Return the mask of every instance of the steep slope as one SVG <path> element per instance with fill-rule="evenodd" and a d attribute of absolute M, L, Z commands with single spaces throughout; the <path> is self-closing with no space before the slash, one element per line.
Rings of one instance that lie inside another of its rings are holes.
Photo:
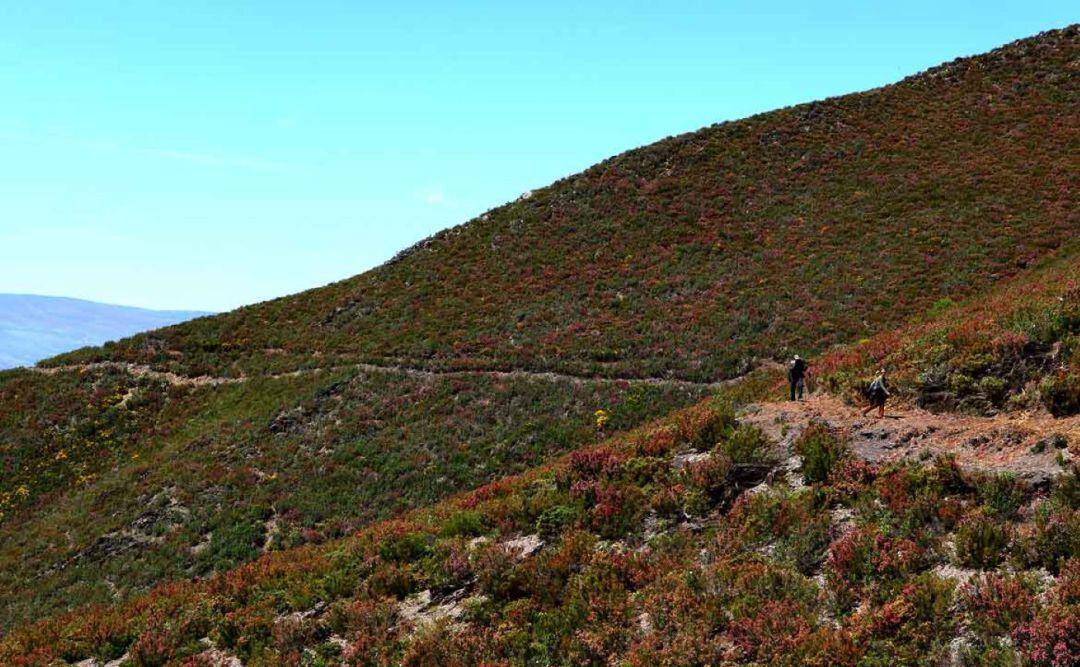
<path fill-rule="evenodd" d="M 847 442 L 864 427 L 851 407 L 828 416 L 832 424 L 792 416 L 784 423 L 762 422 L 779 442 L 754 425 L 774 406 L 747 404 L 738 415 L 731 407 L 761 394 L 775 376 L 761 376 L 714 399 L 597 446 L 587 446 L 549 465 L 371 527 L 338 542 L 273 554 L 208 581 L 173 584 L 126 604 L 90 608 L 17 629 L 0 642 L 0 658 L 16 665 L 125 657 L 135 664 L 224 664 L 237 659 L 253 664 L 319 665 L 654 664 L 1016 664 L 1065 665 L 1080 659 L 1080 467 L 1060 467 L 1050 488 L 1018 482 L 1000 460 L 963 469 L 948 457 L 912 462 L 862 459 L 863 450 Z M 964 417 L 960 430 L 987 432 L 983 419 Z"/>
<path fill-rule="evenodd" d="M 581 448 L 547 465 L 380 523 L 338 541 L 273 554 L 209 580 L 171 584 L 128 603 L 94 607 L 15 629 L 0 645 L 0 658 L 17 665 L 125 657 L 141 665 L 187 660 L 213 664 L 238 659 L 257 664 L 552 664 L 606 662 L 633 664 L 1074 664 L 1080 657 L 1080 415 L 1055 417 L 1028 396 L 1019 402 L 1029 410 L 984 417 L 920 411 L 918 383 L 942 363 L 959 363 L 998 348 L 1009 361 L 1017 350 L 1055 348 L 1054 362 L 1025 365 L 1022 395 L 1080 361 L 1079 252 L 1071 245 L 1031 271 L 965 303 L 939 307 L 924 320 L 836 351 L 814 364 L 827 387 L 888 357 L 898 370 L 898 397 L 885 420 L 868 419 L 833 396 L 818 393 L 805 402 L 767 402 L 782 380 L 779 370 L 761 369 L 697 405 L 599 443 L 584 437 Z M 983 340 L 1009 340 L 1009 346 L 983 347 Z"/>
<path fill-rule="evenodd" d="M 29 365 L 48 357 L 87 346 L 97 346 L 103 343 L 210 314 L 196 311 L 159 311 L 103 304 L 76 299 L 15 294 L 0 294 L 0 369 Z"/>
<path fill-rule="evenodd" d="M 1080 414 L 1080 240 L 1073 240 L 1038 266 L 959 306 L 946 298 L 934 306 L 925 318 L 831 353 L 818 364 L 817 375 L 833 392 L 857 398 L 859 385 L 879 367 L 890 369 L 893 394 L 934 410 L 956 410 L 978 414 L 993 414 L 1002 410 L 1044 409 L 1057 416 Z"/>
<path fill-rule="evenodd" d="M 427 375 L 352 367 L 224 384 L 176 382 L 111 366 L 54 373 L 9 372 L 0 382 L 0 459 L 5 473 L 0 480 L 0 626 L 79 603 L 130 595 L 162 580 L 211 573 L 273 550 L 346 534 L 365 524 L 526 468 L 593 436 L 596 409 L 606 409 L 609 429 L 628 428 L 704 396 L 708 387 L 486 374 Z"/>
<path fill-rule="evenodd" d="M 703 129 L 625 153 L 425 241 L 385 266 L 344 282 L 70 357 L 64 360 L 118 359 L 143 362 L 192 374 L 240 374 L 310 365 L 314 354 L 403 360 L 427 366 L 514 367 L 639 376 L 666 374 L 709 381 L 745 372 L 755 358 L 816 349 L 876 333 L 906 321 L 943 297 L 957 299 L 1018 271 L 1080 231 L 1074 190 L 1080 125 L 1076 69 L 1078 32 L 1075 26 L 1008 45 L 985 55 L 958 60 L 884 88 L 789 108 Z"/>
<path fill-rule="evenodd" d="M 273 550 L 344 535 L 371 522 L 527 468 L 596 438 L 594 410 L 610 411 L 609 431 L 624 430 L 701 398 L 717 381 L 791 348 L 816 349 L 877 332 L 924 313 L 946 295 L 959 301 L 1045 260 L 1080 228 L 1071 189 L 1077 154 L 1076 27 L 1015 43 L 987 55 L 958 61 L 886 88 L 717 126 L 625 154 L 427 241 L 380 269 L 331 286 L 50 360 L 54 373 L 22 371 L 0 375 L 0 512 L 0 627 L 86 602 L 127 598 L 164 580 L 215 573 Z M 146 617 L 134 613 L 108 641 L 122 644 Z M 604 505 L 617 519 L 621 500 Z"/>

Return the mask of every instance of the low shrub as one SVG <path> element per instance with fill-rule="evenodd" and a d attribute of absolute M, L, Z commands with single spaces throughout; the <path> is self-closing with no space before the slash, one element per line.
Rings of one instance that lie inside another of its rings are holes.
<path fill-rule="evenodd" d="M 480 512 L 473 510 L 465 510 L 451 515 L 446 521 L 440 533 L 445 537 L 464 536 L 471 537 L 481 535 L 487 531 L 487 526 L 483 516 Z"/>
<path fill-rule="evenodd" d="M 804 429 L 795 442 L 795 452 L 803 458 L 802 469 L 804 481 L 809 484 L 816 483 L 825 483 L 829 478 L 829 474 L 833 469 L 848 453 L 847 445 L 838 437 L 835 431 L 822 422 L 813 422 Z"/>
<path fill-rule="evenodd" d="M 980 502 L 987 511 L 996 517 L 1009 519 L 1014 518 L 1025 499 L 1024 489 L 1017 481 L 1014 475 L 1005 473 L 983 476 L 975 481 L 976 491 Z"/>
<path fill-rule="evenodd" d="M 1021 623 L 1030 620 L 1035 608 L 1034 586 L 1030 582 L 1015 576 L 1005 576 L 994 573 L 986 573 L 975 577 L 961 587 L 961 605 L 969 628 L 986 643 L 992 638 L 1011 633 Z"/>
<path fill-rule="evenodd" d="M 1076 665 L 1080 665 L 1080 605 L 1050 605 L 1029 622 L 1020 624 L 1012 633 L 1013 640 L 1019 648 L 1026 664 L 1037 666 L 1058 667 Z"/>
<path fill-rule="evenodd" d="M 956 561 L 959 566 L 983 569 L 996 567 L 1004 559 L 1011 537 L 1011 532 L 1008 526 L 983 513 L 979 512 L 964 519 L 957 528 L 955 537 Z"/>
<path fill-rule="evenodd" d="M 606 484 L 599 489 L 595 506 L 591 510 L 591 525 L 599 536 L 610 539 L 623 538 L 638 531 L 646 504 L 646 498 L 641 490 L 633 485 Z"/>
<path fill-rule="evenodd" d="M 566 505 L 557 505 L 544 510 L 537 519 L 536 524 L 537 533 L 544 539 L 551 539 L 576 522 L 581 514 L 581 510 L 578 506 Z"/>
<path fill-rule="evenodd" d="M 1048 411 L 1056 417 L 1070 416 L 1080 413 L 1080 373 L 1074 372 L 1061 372 L 1045 378 L 1040 384 L 1039 388 L 1041 401 Z"/>
<path fill-rule="evenodd" d="M 774 458 L 769 441 L 761 429 L 755 426 L 743 424 L 739 426 L 717 444 L 716 450 L 721 451 L 734 465 L 764 463 L 768 462 Z"/>
<path fill-rule="evenodd" d="M 743 544 L 750 547 L 769 544 L 774 558 L 779 561 L 790 564 L 803 574 L 809 575 L 815 572 L 823 560 L 829 544 L 831 521 L 830 515 L 820 503 L 820 494 L 807 489 L 797 493 L 790 493 L 773 491 L 741 496 L 729 514 L 730 535 L 739 537 Z"/>
<path fill-rule="evenodd" d="M 720 453 L 715 453 L 699 461 L 689 463 L 682 469 L 681 474 L 684 483 L 688 488 L 700 490 L 713 502 L 718 502 L 729 490 L 729 477 L 732 467 L 732 460 Z"/>
<path fill-rule="evenodd" d="M 1080 512 L 1051 501 L 1044 501 L 1036 509 L 1033 523 L 1022 531 L 1017 546 L 1018 557 L 1023 564 L 1032 567 L 1044 567 L 1053 574 L 1057 574 L 1067 561 L 1080 553 Z"/>
<path fill-rule="evenodd" d="M 939 663 L 946 657 L 949 640 L 954 636 L 956 623 L 951 612 L 955 586 L 951 580 L 941 578 L 930 573 L 924 573 L 914 577 L 900 589 L 896 595 L 879 606 L 868 606 L 860 609 L 852 623 L 856 637 L 867 645 L 867 652 L 859 663 L 866 665 L 927 664 Z"/>
<path fill-rule="evenodd" d="M 426 533 L 417 532 L 387 538 L 379 546 L 379 555 L 383 560 L 394 563 L 402 563 L 415 561 L 430 554 L 435 537 Z"/>
<path fill-rule="evenodd" d="M 893 588 L 896 581 L 920 569 L 923 564 L 923 549 L 916 543 L 907 539 L 888 536 L 875 526 L 868 525 L 850 529 L 832 543 L 825 564 L 825 579 L 836 606 L 841 610 L 847 610 L 858 600 Z"/>
<path fill-rule="evenodd" d="M 711 403 L 704 409 L 691 409 L 679 414 L 677 420 L 677 442 L 698 451 L 706 451 L 712 448 L 729 434 L 736 426 L 734 407 L 729 401 L 719 400 Z"/>

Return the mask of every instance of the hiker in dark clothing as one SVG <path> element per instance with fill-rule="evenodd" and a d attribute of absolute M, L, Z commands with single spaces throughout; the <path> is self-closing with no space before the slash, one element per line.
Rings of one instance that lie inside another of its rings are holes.
<path fill-rule="evenodd" d="M 789 365 L 788 372 L 788 376 L 790 391 L 790 400 L 794 401 L 797 399 L 802 400 L 805 388 L 805 378 L 808 368 L 808 363 L 796 354 Z"/>
<path fill-rule="evenodd" d="M 876 407 L 878 410 L 878 419 L 883 418 L 886 399 L 890 395 L 886 383 L 886 371 L 882 367 L 874 379 L 866 389 L 866 394 L 869 404 L 861 413 L 865 416 Z"/>

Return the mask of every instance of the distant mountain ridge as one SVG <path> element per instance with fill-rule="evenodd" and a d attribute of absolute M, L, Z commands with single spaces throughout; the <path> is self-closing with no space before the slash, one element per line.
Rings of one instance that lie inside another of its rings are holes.
<path fill-rule="evenodd" d="M 0 369 L 29 365 L 54 355 L 87 346 L 93 346 L 148 330 L 155 329 L 210 314 L 202 311 L 162 311 L 106 304 L 73 298 L 20 294 L 0 294 Z"/>

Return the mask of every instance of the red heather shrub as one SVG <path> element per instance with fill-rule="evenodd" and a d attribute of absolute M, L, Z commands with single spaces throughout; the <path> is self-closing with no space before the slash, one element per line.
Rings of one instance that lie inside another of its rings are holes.
<path fill-rule="evenodd" d="M 1033 530 L 1029 531 L 1029 560 L 1048 569 L 1052 573 L 1058 573 L 1061 567 L 1080 552 L 1080 511 L 1062 507 L 1051 507 L 1045 502 L 1036 512 Z"/>
<path fill-rule="evenodd" d="M 653 632 L 631 646 L 621 663 L 631 667 L 675 667 L 685 665 L 715 665 L 730 662 L 729 647 L 717 640 L 710 625 L 695 619 L 670 628 L 669 632 Z"/>
<path fill-rule="evenodd" d="M 685 488 L 682 484 L 672 484 L 668 485 L 661 485 L 656 487 L 649 502 L 650 507 L 658 516 L 669 518 L 675 517 L 681 506 L 682 498 Z"/>
<path fill-rule="evenodd" d="M 416 576 L 409 564 L 379 562 L 362 585 L 364 592 L 373 597 L 382 597 L 386 596 L 399 597 L 404 597 L 414 592 L 417 586 Z"/>
<path fill-rule="evenodd" d="M 474 664 L 477 656 L 469 656 L 461 645 L 452 638 L 447 636 L 451 634 L 444 621 L 422 629 L 413 636 L 404 651 L 400 664 L 404 667 L 444 667 L 457 665 Z M 377 664 L 370 661 L 366 664 Z"/>
<path fill-rule="evenodd" d="M 623 537 L 634 529 L 645 505 L 645 497 L 639 488 L 631 485 L 625 486 L 607 484 L 599 489 L 596 498 L 596 503 L 591 512 L 592 527 L 601 536 L 607 538 L 616 538 Z"/>
<path fill-rule="evenodd" d="M 1009 633 L 1015 629 L 1017 625 L 1030 619 L 1035 607 L 1035 597 L 1021 579 L 991 573 L 979 575 L 961 587 L 960 591 L 962 602 L 970 627 L 984 639 Z"/>
<path fill-rule="evenodd" d="M 903 469 L 887 473 L 877 479 L 877 491 L 882 502 L 890 511 L 899 516 L 906 514 L 912 507 L 914 500 L 908 487 L 908 479 L 907 470 Z"/>
<path fill-rule="evenodd" d="M 627 453 L 614 451 L 605 446 L 600 446 L 576 451 L 569 456 L 569 474 L 573 480 L 589 480 L 601 477 L 613 477 L 617 475 L 626 461 L 630 458 Z"/>
<path fill-rule="evenodd" d="M 696 450 L 703 451 L 710 449 L 718 443 L 730 429 L 736 425 L 733 408 L 726 404 L 720 404 L 686 410 L 677 414 L 676 419 L 677 442 L 681 445 L 687 445 Z"/>
<path fill-rule="evenodd" d="M 571 497 L 584 503 L 586 507 L 591 507 L 595 505 L 600 488 L 600 482 L 593 480 L 579 480 L 572 483 L 569 490 Z"/>
<path fill-rule="evenodd" d="M 636 453 L 640 456 L 664 456 L 673 450 L 676 446 L 676 434 L 672 429 L 666 428 L 652 430 L 638 441 L 634 443 Z"/>
<path fill-rule="evenodd" d="M 299 651 L 308 645 L 315 642 L 318 638 L 319 629 L 316 624 L 296 615 L 289 615 L 275 622 L 272 632 L 272 640 L 274 647 L 283 652 Z"/>
<path fill-rule="evenodd" d="M 227 613 L 219 619 L 210 635 L 218 646 L 244 655 L 253 647 L 268 642 L 274 624 L 275 612 L 267 603 L 243 607 Z"/>
<path fill-rule="evenodd" d="M 1013 639 L 1027 663 L 1036 666 L 1059 667 L 1072 667 L 1080 664 L 1080 605 L 1051 605 L 1038 614 L 1032 621 L 1020 624 L 1012 634 Z"/>
<path fill-rule="evenodd" d="M 1064 605 L 1075 605 L 1080 604 L 1080 553 L 1066 562 L 1062 568 L 1057 582 L 1052 593 L 1054 600 L 1058 603 Z"/>
<path fill-rule="evenodd" d="M 875 479 L 877 475 L 877 469 L 875 465 L 857 457 L 846 457 L 830 470 L 829 479 L 829 485 L 843 498 L 854 498 L 863 492 Z"/>
<path fill-rule="evenodd" d="M 727 631 L 738 652 L 739 660 L 770 663 L 790 655 L 794 647 L 804 640 L 814 629 L 811 621 L 806 618 L 804 606 L 789 600 L 765 601 L 752 615 L 735 620 L 730 623 Z"/>
<path fill-rule="evenodd" d="M 358 599 L 340 601 L 332 605 L 327 613 L 326 622 L 328 626 L 334 633 L 347 637 L 353 637 L 350 642 L 365 648 L 360 654 L 368 653 L 370 649 L 383 642 L 391 640 L 396 634 L 397 610 L 397 601 L 391 597 L 376 600 Z"/>
<path fill-rule="evenodd" d="M 872 605 L 861 607 L 851 625 L 854 637 L 858 642 L 867 645 L 872 656 L 889 656 L 890 664 L 921 664 L 935 654 L 939 653 L 955 633 L 955 623 L 951 609 L 955 585 L 952 581 L 927 573 L 909 579 L 895 596 L 879 607 Z"/>
<path fill-rule="evenodd" d="M 831 544 L 825 565 L 826 578 L 839 607 L 845 610 L 866 593 L 871 593 L 885 583 L 903 576 L 915 570 L 922 561 L 922 549 L 914 542 L 907 539 L 889 538 L 873 525 L 851 528 Z"/>
<path fill-rule="evenodd" d="M 130 648 L 129 657 L 130 663 L 136 667 L 158 667 L 167 664 L 174 656 L 176 648 L 174 640 L 167 632 L 161 629 L 146 630 Z"/>
<path fill-rule="evenodd" d="M 803 667 L 855 667 L 863 656 L 865 649 L 859 645 L 846 629 L 823 626 L 801 637 L 797 642 L 793 642 L 790 653 L 781 664 L 799 665 Z"/>
<path fill-rule="evenodd" d="M 1025 333 L 1010 330 L 1006 330 L 997 335 L 993 340 L 991 344 L 996 354 L 1000 355 L 1011 354 L 1018 354 L 1028 344 L 1028 337 Z"/>
<path fill-rule="evenodd" d="M 514 478 L 505 478 L 491 482 L 480 487 L 471 492 L 461 502 L 462 509 L 472 509 L 482 502 L 503 496 L 513 491 L 515 487 Z"/>
<path fill-rule="evenodd" d="M 723 493 L 728 487 L 728 476 L 731 470 L 731 460 L 718 452 L 705 458 L 688 464 L 681 470 L 684 480 L 687 485 L 701 490 L 713 498 Z"/>
<path fill-rule="evenodd" d="M 500 544 L 492 542 L 478 546 L 471 554 L 470 559 L 471 568 L 477 579 L 477 587 L 482 593 L 491 597 L 497 601 L 505 601 L 513 595 L 517 585 L 513 575 L 516 564 L 515 558 Z"/>

